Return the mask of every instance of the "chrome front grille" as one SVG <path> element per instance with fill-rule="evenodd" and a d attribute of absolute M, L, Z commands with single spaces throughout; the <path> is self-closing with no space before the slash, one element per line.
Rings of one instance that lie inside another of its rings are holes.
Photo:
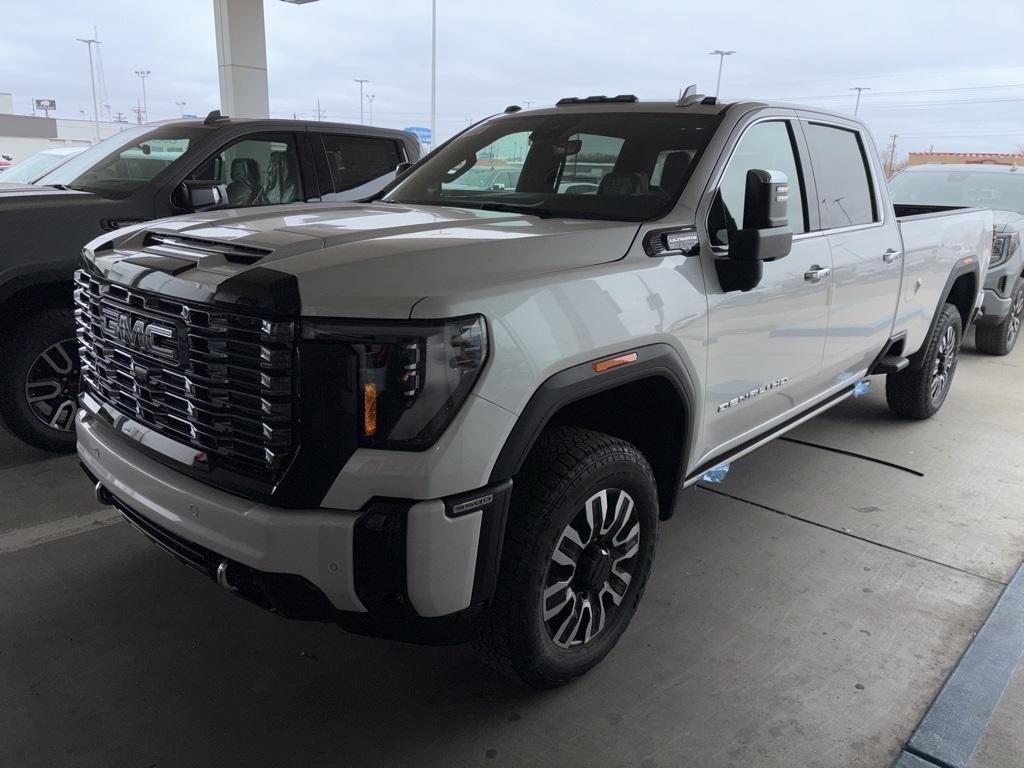
<path fill-rule="evenodd" d="M 83 389 L 120 413 L 172 439 L 197 449 L 195 464 L 220 467 L 271 482 L 295 450 L 294 375 L 296 322 L 239 313 L 133 290 L 81 271 L 76 273 L 75 310 L 82 363 Z"/>

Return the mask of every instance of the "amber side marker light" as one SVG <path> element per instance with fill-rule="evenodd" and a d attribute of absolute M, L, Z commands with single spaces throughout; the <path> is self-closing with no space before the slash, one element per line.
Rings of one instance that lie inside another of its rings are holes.
<path fill-rule="evenodd" d="M 595 372 L 600 373 L 625 365 L 636 362 L 638 358 L 638 352 L 632 352 L 597 362 L 593 363 L 592 367 Z"/>
<path fill-rule="evenodd" d="M 369 437 L 374 436 L 377 431 L 377 389 L 374 383 L 369 383 L 364 386 L 364 436 Z"/>

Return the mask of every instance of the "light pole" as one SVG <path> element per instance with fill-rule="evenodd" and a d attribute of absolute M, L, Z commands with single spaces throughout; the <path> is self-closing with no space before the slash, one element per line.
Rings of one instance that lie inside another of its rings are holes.
<path fill-rule="evenodd" d="M 140 77 L 142 84 L 142 113 L 145 118 L 144 121 L 148 121 L 148 106 L 146 94 L 146 88 L 145 84 L 146 78 L 152 73 L 148 70 L 136 70 L 135 74 Z"/>
<path fill-rule="evenodd" d="M 849 89 L 857 91 L 857 95 L 855 105 L 854 116 L 856 116 L 858 112 L 860 99 L 861 99 L 861 93 L 865 90 L 871 90 L 871 87 L 852 87 Z"/>
<path fill-rule="evenodd" d="M 432 150 L 436 140 L 436 27 L 436 0 L 432 0 L 431 37 L 431 89 L 430 112 L 430 146 Z"/>
<path fill-rule="evenodd" d="M 180 113 L 180 115 L 183 119 L 184 115 L 184 108 L 187 102 L 183 101 L 175 101 L 175 104 L 179 107 Z"/>
<path fill-rule="evenodd" d="M 363 91 L 364 85 L 370 81 L 366 79 L 354 79 L 355 82 L 359 83 L 360 95 L 360 124 L 364 124 L 364 98 Z"/>
<path fill-rule="evenodd" d="M 737 53 L 733 50 L 720 50 L 716 49 L 708 55 L 718 55 L 720 58 L 715 94 L 716 100 L 719 96 L 724 60 L 725 57 Z"/>
<path fill-rule="evenodd" d="M 369 105 L 369 125 L 373 126 L 373 105 L 375 98 L 375 94 L 369 94 L 365 97 Z"/>
<path fill-rule="evenodd" d="M 94 38 L 89 39 L 75 39 L 78 41 L 87 44 L 89 59 L 90 77 L 94 109 L 94 122 L 96 142 L 100 141 L 99 116 L 95 79 L 95 72 L 93 67 L 92 46 L 94 44 L 98 45 L 99 41 Z"/>

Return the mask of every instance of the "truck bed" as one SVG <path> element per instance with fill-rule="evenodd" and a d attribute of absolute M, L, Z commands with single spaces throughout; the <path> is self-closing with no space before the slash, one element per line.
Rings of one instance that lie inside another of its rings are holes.
<path fill-rule="evenodd" d="M 906 350 L 913 352 L 920 348 L 926 338 L 939 301 L 950 288 L 946 284 L 955 266 L 967 259 L 974 258 L 983 265 L 982 280 L 991 254 L 993 235 L 993 216 L 991 210 L 932 205 L 894 205 L 903 244 L 904 269 L 897 314 L 896 327 L 907 328 Z M 979 283 L 974 290 L 982 290 Z"/>

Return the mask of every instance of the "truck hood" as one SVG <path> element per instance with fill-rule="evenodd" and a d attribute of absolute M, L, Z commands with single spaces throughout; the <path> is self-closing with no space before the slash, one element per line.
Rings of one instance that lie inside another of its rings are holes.
<path fill-rule="evenodd" d="M 213 212 L 153 222 L 113 237 L 113 253 L 103 251 L 103 240 L 94 241 L 96 266 L 115 280 L 129 278 L 143 288 L 137 268 L 117 269 L 121 259 L 138 266 L 140 255 L 174 257 L 173 276 L 215 296 L 222 282 L 259 269 L 293 277 L 297 282 L 303 315 L 363 317 L 408 317 L 413 305 L 422 298 L 460 295 L 499 284 L 521 282 L 554 272 L 586 267 L 623 258 L 638 230 L 637 223 L 555 219 L 480 210 L 378 203 L 374 204 L 295 205 Z M 166 269 L 159 260 L 149 259 L 155 270 Z"/>

